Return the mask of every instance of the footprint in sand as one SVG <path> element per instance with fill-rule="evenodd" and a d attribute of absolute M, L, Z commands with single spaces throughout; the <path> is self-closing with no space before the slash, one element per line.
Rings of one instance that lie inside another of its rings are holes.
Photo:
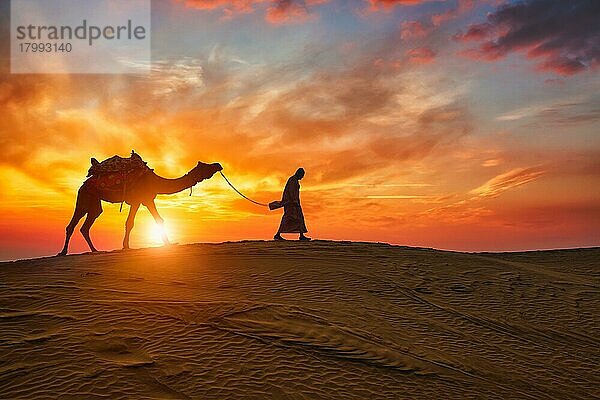
<path fill-rule="evenodd" d="M 472 288 L 469 287 L 462 284 L 454 284 L 449 287 L 452 291 L 459 293 L 469 293 L 473 291 Z"/>
<path fill-rule="evenodd" d="M 102 273 L 90 271 L 86 271 L 86 272 L 81 273 L 81 277 L 85 278 L 88 277 L 97 276 L 101 276 L 102 274 Z"/>
<path fill-rule="evenodd" d="M 419 286 L 421 287 L 415 287 L 414 290 L 415 291 L 419 293 L 428 294 L 432 294 L 433 292 L 430 288 L 426 287 Z"/>
<path fill-rule="evenodd" d="M 119 365 L 125 367 L 137 367 L 151 365 L 155 362 L 153 359 L 142 351 L 128 344 L 125 340 L 119 339 L 107 339 L 105 340 L 92 340 L 87 344 L 97 356 L 102 359 Z"/>
<path fill-rule="evenodd" d="M 23 337 L 23 341 L 32 343 L 37 342 L 42 342 L 47 340 L 58 334 L 61 329 L 57 326 L 53 326 L 46 329 L 36 329 L 32 330 L 29 334 Z"/>

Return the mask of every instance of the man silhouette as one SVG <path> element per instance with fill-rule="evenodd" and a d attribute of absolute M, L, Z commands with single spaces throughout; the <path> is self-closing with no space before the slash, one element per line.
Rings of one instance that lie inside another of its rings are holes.
<path fill-rule="evenodd" d="M 305 176 L 305 172 L 303 168 L 298 168 L 295 174 L 289 178 L 285 186 L 280 204 L 284 207 L 284 212 L 278 231 L 274 236 L 274 240 L 282 241 L 285 240 L 281 235 L 283 233 L 299 233 L 299 240 L 304 241 L 312 240 L 310 238 L 305 236 L 304 233 L 308 232 L 306 227 L 303 213 L 300 202 L 300 186 L 299 181 Z"/>

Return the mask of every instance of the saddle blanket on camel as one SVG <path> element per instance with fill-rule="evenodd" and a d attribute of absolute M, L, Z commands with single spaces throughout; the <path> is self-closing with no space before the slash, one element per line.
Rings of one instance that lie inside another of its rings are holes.
<path fill-rule="evenodd" d="M 88 172 L 88 178 L 84 184 L 100 192 L 113 192 L 118 198 L 124 198 L 127 188 L 132 186 L 137 180 L 152 170 L 148 167 L 146 162 L 136 153 L 133 150 L 129 158 L 125 158 L 115 155 L 99 163 L 95 158 L 91 158 L 91 166 Z"/>

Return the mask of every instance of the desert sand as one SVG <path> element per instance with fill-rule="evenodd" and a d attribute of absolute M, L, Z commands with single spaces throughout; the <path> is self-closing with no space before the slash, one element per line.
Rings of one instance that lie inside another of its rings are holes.
<path fill-rule="evenodd" d="M 491 254 L 469 254 L 376 244 L 315 241 L 311 243 L 248 242 L 175 246 L 0 263 L 0 399 L 116 399 L 121 398 L 168 399 L 597 399 L 600 386 L 600 249 Z"/>

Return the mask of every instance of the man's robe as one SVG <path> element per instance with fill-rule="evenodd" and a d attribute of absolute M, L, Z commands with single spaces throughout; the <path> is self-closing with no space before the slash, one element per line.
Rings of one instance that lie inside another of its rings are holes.
<path fill-rule="evenodd" d="M 288 180 L 284 189 L 281 202 L 284 208 L 284 213 L 281 222 L 279 230 L 280 233 L 304 233 L 308 232 L 305 223 L 304 217 L 300 203 L 300 185 L 296 176 L 292 176 Z"/>

